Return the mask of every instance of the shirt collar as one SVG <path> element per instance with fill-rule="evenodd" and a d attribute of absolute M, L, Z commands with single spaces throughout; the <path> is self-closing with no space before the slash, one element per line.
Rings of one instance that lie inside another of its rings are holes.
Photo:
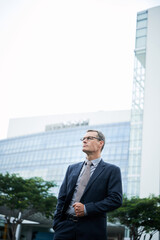
<path fill-rule="evenodd" d="M 101 161 L 101 157 L 93 160 L 91 160 L 92 164 L 92 165 L 97 166 L 100 161 Z M 86 164 L 87 160 L 87 158 L 85 162 Z"/>

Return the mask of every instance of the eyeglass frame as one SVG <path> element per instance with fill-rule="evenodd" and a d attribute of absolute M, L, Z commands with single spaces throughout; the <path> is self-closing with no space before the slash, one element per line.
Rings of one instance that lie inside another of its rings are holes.
<path fill-rule="evenodd" d="M 92 136 L 87 136 L 89 137 L 84 137 L 80 139 L 82 141 L 87 140 L 88 141 L 96 139 L 100 141 L 104 141 L 100 139 L 100 138 Z"/>

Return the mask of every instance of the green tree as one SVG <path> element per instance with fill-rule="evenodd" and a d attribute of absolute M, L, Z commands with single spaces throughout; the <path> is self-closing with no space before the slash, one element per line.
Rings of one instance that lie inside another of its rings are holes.
<path fill-rule="evenodd" d="M 133 197 L 129 199 L 125 196 L 124 195 L 123 202 L 123 206 L 118 209 L 108 214 L 108 220 L 114 223 L 118 221 L 119 222 L 123 225 L 125 225 L 130 231 L 130 235 L 131 239 L 135 240 L 139 240 L 143 234 L 145 240 L 147 234 L 149 234 L 151 239 L 156 232 L 160 230 L 160 197 L 150 196 L 149 198 L 145 198 Z"/>
<path fill-rule="evenodd" d="M 43 218 L 52 219 L 57 200 L 55 196 L 51 192 L 52 188 L 55 187 L 55 183 L 52 181 L 44 181 L 42 178 L 36 177 L 28 179 L 24 179 L 16 174 L 11 174 L 7 173 L 5 174 L 0 174 L 0 213 L 5 215 L 6 221 L 8 226 L 8 230 L 7 235 L 9 240 L 15 240 L 15 235 L 18 224 L 21 224 L 24 219 L 29 220 L 33 220 L 35 215 L 35 214 L 39 214 Z"/>

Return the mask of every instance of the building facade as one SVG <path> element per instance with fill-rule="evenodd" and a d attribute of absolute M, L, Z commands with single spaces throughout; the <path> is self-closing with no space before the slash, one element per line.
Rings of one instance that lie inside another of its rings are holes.
<path fill-rule="evenodd" d="M 128 181 L 128 190 L 127 192 L 129 196 L 136 195 L 142 197 L 147 197 L 151 194 L 160 195 L 160 149 L 159 147 L 160 139 L 160 69 L 159 65 L 160 59 L 160 6 L 153 8 L 138 13 L 137 16 L 136 37 L 135 48 L 135 64 L 134 69 L 133 92 L 133 96 L 131 116 L 131 130 L 130 139 L 129 158 Z"/>
<path fill-rule="evenodd" d="M 106 137 L 106 145 L 102 153 L 103 160 L 119 166 L 122 172 L 123 188 L 125 193 L 127 193 L 128 155 L 130 130 L 129 114 L 130 115 L 129 111 L 121 111 L 122 119 L 127 121 L 103 124 L 103 123 L 96 124 L 97 119 L 94 125 L 90 125 L 91 117 L 89 120 L 73 122 L 48 124 L 43 126 L 44 132 L 9 138 L 4 140 L 0 141 L 0 162 L 1 166 L 0 170 L 3 174 L 7 171 L 11 173 L 17 173 L 26 178 L 37 176 L 44 178 L 46 180 L 54 180 L 57 186 L 54 190 L 55 195 L 57 196 L 58 191 L 64 177 L 68 165 L 85 160 L 85 154 L 81 151 L 82 144 L 80 140 L 88 129 L 96 129 L 102 131 Z M 94 113 L 95 118 L 101 117 L 101 113 Z M 106 117 L 110 115 L 111 114 L 106 113 Z"/>

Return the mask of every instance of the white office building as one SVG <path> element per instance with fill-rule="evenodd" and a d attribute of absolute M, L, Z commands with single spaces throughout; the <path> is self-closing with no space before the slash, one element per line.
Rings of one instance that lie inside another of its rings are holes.
<path fill-rule="evenodd" d="M 128 181 L 128 195 L 140 195 L 140 197 L 147 197 L 151 194 L 160 195 L 160 6 L 158 7 L 152 8 L 137 14 L 136 40 L 135 47 L 135 61 L 134 72 L 133 93 L 133 97 L 131 119 L 130 151 Z"/>
<path fill-rule="evenodd" d="M 147 197 L 152 194 L 160 195 L 160 6 L 137 13 L 136 37 L 135 46 L 135 60 L 134 71 L 133 92 L 133 96 L 131 116 L 131 130 L 130 139 L 129 158 L 128 181 L 128 196 L 138 195 L 141 197 Z M 156 233 L 153 238 L 158 240 L 160 234 Z"/>

